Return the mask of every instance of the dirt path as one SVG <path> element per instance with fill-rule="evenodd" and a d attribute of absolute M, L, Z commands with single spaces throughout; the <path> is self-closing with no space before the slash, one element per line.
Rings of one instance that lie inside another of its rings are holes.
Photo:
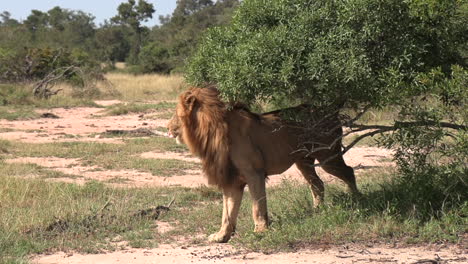
<path fill-rule="evenodd" d="M 147 120 L 140 114 L 133 114 L 114 116 L 103 116 L 103 108 L 83 107 L 78 107 L 74 108 L 56 108 L 49 110 L 38 110 L 39 114 L 48 113 L 52 113 L 60 118 L 42 118 L 31 120 L 8 121 L 0 119 L 0 127 L 8 129 L 12 131 L 0 133 L 0 139 L 13 140 L 32 143 L 41 143 L 81 141 L 105 142 L 118 143 L 122 141 L 114 138 L 102 138 L 98 134 L 104 132 L 109 129 L 122 130 L 129 130 L 141 127 L 146 127 L 151 125 L 151 127 L 165 127 L 168 121 L 164 119 L 152 120 Z M 107 105 L 120 102 L 116 101 L 107 102 L 102 101 L 101 105 Z"/>
<path fill-rule="evenodd" d="M 107 170 L 94 166 L 88 166 L 82 165 L 80 159 L 72 159 L 53 157 L 23 157 L 7 159 L 6 162 L 11 163 L 32 163 L 73 176 L 74 177 L 62 177 L 47 179 L 49 181 L 58 181 L 70 183 L 81 184 L 80 185 L 92 180 L 104 182 L 116 187 L 171 186 L 196 187 L 202 185 L 206 185 L 206 181 L 202 175 L 202 171 L 198 169 L 192 170 L 186 170 L 183 174 L 169 177 L 154 175 L 148 172 L 143 172 L 135 170 Z M 348 165 L 354 168 L 359 182 L 359 176 L 368 169 L 374 169 L 378 168 L 384 170 L 391 168 L 393 164 L 387 158 L 392 154 L 389 150 L 372 147 L 356 147 L 348 152 L 345 156 Z M 284 180 L 292 180 L 306 183 L 304 179 L 295 165 L 281 175 L 272 175 L 267 182 L 267 186 L 273 186 L 279 184 Z M 187 154 L 174 153 L 170 152 L 161 153 L 157 152 L 147 152 L 140 155 L 145 158 L 164 159 L 178 159 L 191 162 L 199 162 L 198 159 Z M 326 184 L 333 183 L 343 184 L 340 180 L 328 174 L 318 167 L 317 172 L 321 178 Z M 30 177 L 34 177 L 34 175 L 26 175 Z"/>
<path fill-rule="evenodd" d="M 192 247 L 169 245 L 162 245 L 154 249 L 130 249 L 123 251 L 90 255 L 59 253 L 47 256 L 40 256 L 32 259 L 32 263 L 45 264 L 65 263 L 70 264 L 98 263 L 102 264 L 121 263 L 155 264 L 164 263 L 194 263 L 205 264 L 209 263 L 244 264 L 250 263 L 267 264 L 302 263 L 316 263 L 324 264 L 341 263 L 345 264 L 362 263 L 417 263 L 421 264 L 440 263 L 468 263 L 468 250 L 454 246 L 423 246 L 399 248 L 389 246 L 351 245 L 336 247 L 328 247 L 324 246 L 298 250 L 294 252 L 267 254 L 238 250 L 227 244 L 196 247 Z"/>

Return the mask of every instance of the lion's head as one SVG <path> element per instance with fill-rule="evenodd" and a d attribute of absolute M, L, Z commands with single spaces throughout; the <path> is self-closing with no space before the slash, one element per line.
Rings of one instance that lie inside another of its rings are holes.
<path fill-rule="evenodd" d="M 208 183 L 221 187 L 231 183 L 233 167 L 229 159 L 229 150 L 228 127 L 226 120 L 226 106 L 219 98 L 219 91 L 213 87 L 205 88 L 192 88 L 180 95 L 177 104 L 175 113 L 168 125 L 169 136 L 174 137 L 180 143 L 185 143 L 193 154 L 197 155 L 201 159 L 204 171 L 208 179 Z"/>
<path fill-rule="evenodd" d="M 182 144 L 184 143 L 182 139 L 181 132 L 180 120 L 177 115 L 177 113 L 174 113 L 173 117 L 172 117 L 167 126 L 168 130 L 168 136 L 176 139 L 177 144 Z"/>

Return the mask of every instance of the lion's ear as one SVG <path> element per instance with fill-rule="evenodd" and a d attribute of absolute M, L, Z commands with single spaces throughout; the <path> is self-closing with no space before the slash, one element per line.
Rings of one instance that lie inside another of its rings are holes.
<path fill-rule="evenodd" d="M 184 104 L 185 104 L 187 110 L 192 111 L 195 106 L 197 102 L 196 98 L 193 96 L 190 95 L 186 97 L 185 100 Z"/>

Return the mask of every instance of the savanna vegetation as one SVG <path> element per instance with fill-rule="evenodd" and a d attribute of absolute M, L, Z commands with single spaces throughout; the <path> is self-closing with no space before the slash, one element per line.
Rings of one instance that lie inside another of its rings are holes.
<path fill-rule="evenodd" d="M 89 106 L 102 108 L 103 116 L 155 113 L 154 118 L 169 119 L 177 94 L 187 85 L 217 84 L 225 100 L 241 102 L 256 110 L 263 111 L 305 103 L 325 113 L 339 113 L 348 132 L 360 132 L 345 136 L 344 151 L 358 144 L 393 148 L 396 166 L 389 169 L 371 169 L 357 177 L 363 196 L 357 197 L 346 194 L 342 185 L 328 185 L 325 205 L 314 210 L 310 191 L 298 182 L 287 182 L 268 190 L 272 226 L 268 233 L 253 234 L 249 202 L 244 200 L 239 218 L 239 229 L 230 244 L 254 250 L 266 251 L 287 250 L 319 243 L 337 244 L 364 241 L 405 243 L 466 243 L 468 220 L 468 107 L 468 71 L 467 67 L 468 7 L 467 1 L 405 0 L 355 0 L 351 1 L 305 0 L 179 0 L 171 16 L 159 17 L 160 24 L 151 28 L 142 25 L 159 8 L 148 1 L 129 0 L 118 7 L 115 16 L 100 25 L 95 25 L 93 14 L 56 7 L 46 12 L 35 10 L 23 21 L 16 20 L 6 11 L 0 14 L 0 119 L 28 121 L 39 117 L 38 108 Z M 183 235 L 192 244 L 206 243 L 197 235 L 214 233 L 219 223 L 222 200 L 218 191 L 212 188 L 152 187 L 125 188 L 113 187 L 111 182 L 90 181 L 82 185 L 54 182 L 49 179 L 82 177 L 63 173 L 32 163 L 8 163 L 8 159 L 19 157 L 57 157 L 75 159 L 99 169 L 133 169 L 157 176 L 176 177 L 184 170 L 197 168 L 198 164 L 173 160 L 145 159 L 139 155 L 150 150 L 180 152 L 187 151 L 171 140 L 158 137 L 124 138 L 120 144 L 79 142 L 30 143 L 0 139 L 0 263 L 26 263 L 30 254 L 73 250 L 92 253 L 118 249 L 123 245 L 134 247 L 152 247 L 162 243 L 173 243 Z M 142 209 L 169 204 L 174 197 L 176 201 L 155 220 L 154 214 L 138 215 Z M 96 104 L 94 99 L 119 99 L 121 103 L 106 107 Z M 309 116 L 284 116 L 298 120 L 313 130 Z M 164 221 L 173 228 L 164 234 L 156 228 Z M 6 127 L 0 127 L 0 133 L 11 131 Z M 119 62 L 126 62 L 126 67 L 121 68 Z"/>
<path fill-rule="evenodd" d="M 173 71 L 181 72 L 186 58 L 190 55 L 203 31 L 208 27 L 225 24 L 229 21 L 234 9 L 238 4 L 237 0 L 214 1 L 210 0 L 182 0 L 177 2 L 177 6 L 172 15 L 159 17 L 160 23 L 152 27 L 144 26 L 143 22 L 151 18 L 158 7 L 147 1 L 128 0 L 119 6 L 115 16 L 110 18 L 100 25 L 95 24 L 93 15 L 82 11 L 65 9 L 58 6 L 51 9 L 46 12 L 35 10 L 23 21 L 15 20 L 8 11 L 2 11 L 0 19 L 0 80 L 5 81 L 10 79 L 41 77 L 57 67 L 70 66 L 93 66 L 104 63 L 112 70 L 117 62 L 125 62 L 132 66 L 127 69 L 133 73 L 149 73 L 153 72 L 168 73 Z"/>

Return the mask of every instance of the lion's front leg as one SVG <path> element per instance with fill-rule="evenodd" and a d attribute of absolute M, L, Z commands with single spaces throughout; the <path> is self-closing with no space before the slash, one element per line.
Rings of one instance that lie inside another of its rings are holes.
<path fill-rule="evenodd" d="M 241 203 L 244 190 L 244 186 L 233 186 L 229 187 L 223 187 L 223 211 L 221 228 L 218 232 L 213 234 L 209 236 L 209 241 L 217 243 L 223 243 L 227 242 L 230 238 L 236 227 L 237 219 L 238 214 Z"/>

